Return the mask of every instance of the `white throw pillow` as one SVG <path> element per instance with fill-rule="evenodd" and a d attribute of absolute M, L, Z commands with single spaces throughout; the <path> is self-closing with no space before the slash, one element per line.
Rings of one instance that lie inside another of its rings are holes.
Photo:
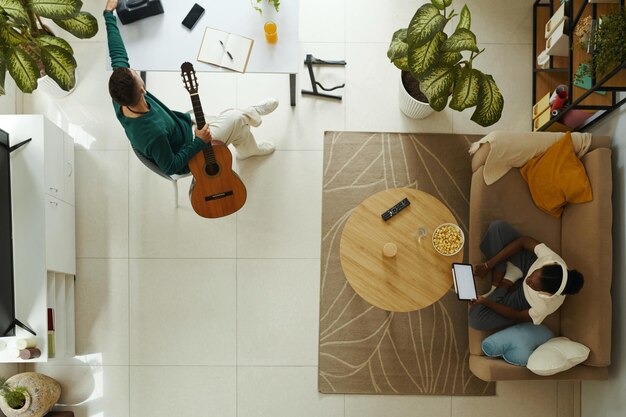
<path fill-rule="evenodd" d="M 555 374 L 569 369 L 586 360 L 590 351 L 588 347 L 564 337 L 557 337 L 549 340 L 540 346 L 530 355 L 527 365 L 528 369 L 538 375 L 547 376 Z"/>

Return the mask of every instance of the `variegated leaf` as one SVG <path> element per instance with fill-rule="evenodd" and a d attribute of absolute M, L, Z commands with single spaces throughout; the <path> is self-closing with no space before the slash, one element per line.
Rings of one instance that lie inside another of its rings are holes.
<path fill-rule="evenodd" d="M 6 62 L 9 73 L 14 80 L 21 91 L 29 94 L 37 88 L 37 80 L 39 77 L 39 71 L 36 60 L 30 55 L 18 48 L 7 48 L 5 51 Z"/>
<path fill-rule="evenodd" d="M 6 94 L 5 85 L 6 69 L 6 65 L 4 62 L 4 58 L 0 53 L 0 95 L 4 95 Z"/>
<path fill-rule="evenodd" d="M 27 12 L 20 0 L 0 0 L 0 7 L 19 24 L 29 24 L 29 17 Z"/>
<path fill-rule="evenodd" d="M 53 36 L 47 35 L 43 35 L 36 38 L 37 43 L 42 47 L 52 46 L 56 46 L 61 48 L 65 50 L 69 53 L 73 55 L 74 51 L 68 42 L 61 38 Z"/>
<path fill-rule="evenodd" d="M 504 100 L 492 76 L 490 75 L 481 74 L 481 83 L 478 98 L 477 106 L 471 118 L 471 120 L 484 127 L 490 126 L 498 121 L 501 117 L 504 104 Z"/>
<path fill-rule="evenodd" d="M 5 45 L 12 46 L 28 42 L 28 39 L 15 29 L 9 26 L 0 26 L 0 41 Z"/>
<path fill-rule="evenodd" d="M 438 67 L 434 69 L 424 77 L 419 79 L 420 83 L 420 88 L 429 100 L 431 107 L 435 108 L 432 104 L 438 98 L 443 97 L 447 98 L 450 94 L 455 80 L 455 67 Z"/>
<path fill-rule="evenodd" d="M 446 96 L 437 97 L 430 101 L 429 102 L 430 107 L 434 110 L 439 112 L 445 109 L 446 106 L 448 101 L 449 95 L 444 95 Z"/>
<path fill-rule="evenodd" d="M 45 68 L 46 74 L 52 78 L 63 90 L 68 91 L 72 89 L 76 83 L 75 76 L 76 62 L 73 56 L 64 49 L 53 45 L 43 47 L 41 57 Z"/>
<path fill-rule="evenodd" d="M 471 15 L 467 5 L 464 5 L 461 11 L 460 15 L 459 22 L 456 29 L 457 31 L 460 29 L 465 29 L 470 30 L 471 22 Z"/>
<path fill-rule="evenodd" d="M 63 20 L 54 19 L 54 22 L 62 28 L 78 38 L 83 39 L 93 37 L 98 31 L 98 23 L 94 16 L 86 12 L 81 12 L 72 18 Z"/>
<path fill-rule="evenodd" d="M 460 65 L 457 71 L 456 78 L 452 94 L 452 98 L 449 105 L 453 110 L 462 111 L 477 104 L 479 87 L 481 80 L 481 73 L 478 71 L 468 66 L 460 69 Z"/>
<path fill-rule="evenodd" d="M 463 57 L 461 53 L 459 52 L 441 52 L 439 57 L 437 60 L 439 65 L 446 66 L 452 66 L 457 64 Z"/>
<path fill-rule="evenodd" d="M 40 16 L 52 19 L 69 19 L 79 13 L 82 6 L 82 0 L 28 0 L 30 5 L 35 13 Z"/>
<path fill-rule="evenodd" d="M 410 46 L 416 48 L 426 43 L 431 39 L 445 27 L 447 21 L 435 6 L 431 4 L 425 4 L 419 8 L 413 17 L 408 27 L 407 42 Z"/>
<path fill-rule="evenodd" d="M 459 52 L 465 50 L 467 50 L 475 52 L 479 52 L 476 42 L 476 37 L 471 31 L 467 29 L 462 28 L 457 30 L 456 30 L 454 34 L 448 38 L 446 42 L 441 46 L 442 51 L 451 52 Z"/>
<path fill-rule="evenodd" d="M 444 32 L 438 32 L 434 37 L 424 44 L 418 47 L 414 48 L 412 44 L 409 45 L 408 56 L 408 64 L 411 74 L 417 79 L 418 79 L 428 72 L 436 62 L 441 46 L 445 41 L 447 37 Z"/>
<path fill-rule="evenodd" d="M 408 45 L 406 42 L 407 33 L 407 29 L 400 29 L 393 34 L 391 43 L 387 52 L 387 56 L 396 67 L 403 71 L 409 71 L 407 54 L 408 52 Z"/>
<path fill-rule="evenodd" d="M 445 8 L 445 4 L 444 0 L 431 0 L 431 2 L 436 8 L 440 10 L 444 10 Z"/>

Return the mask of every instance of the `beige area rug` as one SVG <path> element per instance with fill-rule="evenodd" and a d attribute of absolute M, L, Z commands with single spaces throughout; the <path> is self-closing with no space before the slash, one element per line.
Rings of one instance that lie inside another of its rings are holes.
<path fill-rule="evenodd" d="M 392 313 L 374 307 L 358 296 L 346 280 L 341 268 L 339 249 L 342 230 L 353 208 L 366 198 L 381 190 L 400 187 L 416 188 L 434 195 L 448 206 L 467 236 L 471 166 L 467 151 L 471 142 L 478 140 L 481 136 L 442 134 L 407 134 L 340 132 L 325 132 L 324 155 L 319 360 L 318 388 L 323 393 L 457 395 L 495 395 L 495 384 L 483 382 L 471 374 L 468 367 L 467 303 L 458 301 L 452 289 L 439 301 L 424 309 L 409 313 Z"/>

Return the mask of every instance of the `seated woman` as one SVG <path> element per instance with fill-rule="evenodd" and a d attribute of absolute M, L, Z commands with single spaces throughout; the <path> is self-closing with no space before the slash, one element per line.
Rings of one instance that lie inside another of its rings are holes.
<path fill-rule="evenodd" d="M 581 273 L 575 270 L 567 270 L 567 266 L 562 258 L 545 245 L 530 237 L 523 236 L 505 221 L 495 221 L 490 224 L 480 246 L 481 250 L 488 261 L 475 267 L 475 274 L 481 278 L 492 269 L 492 291 L 470 302 L 469 325 L 478 330 L 487 330 L 506 326 L 521 322 L 532 322 L 537 325 L 562 305 L 566 294 L 577 294 L 583 286 L 584 279 Z M 512 288 L 513 284 L 521 277 L 526 277 L 521 285 Z"/>

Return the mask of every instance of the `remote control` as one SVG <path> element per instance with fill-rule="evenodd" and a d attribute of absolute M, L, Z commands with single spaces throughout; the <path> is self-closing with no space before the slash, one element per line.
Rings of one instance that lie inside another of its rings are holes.
<path fill-rule="evenodd" d="M 404 199 L 392 207 L 388 210 L 381 214 L 382 219 L 386 221 L 395 215 L 403 209 L 410 205 L 410 200 L 409 202 L 408 198 L 404 198 Z"/>

